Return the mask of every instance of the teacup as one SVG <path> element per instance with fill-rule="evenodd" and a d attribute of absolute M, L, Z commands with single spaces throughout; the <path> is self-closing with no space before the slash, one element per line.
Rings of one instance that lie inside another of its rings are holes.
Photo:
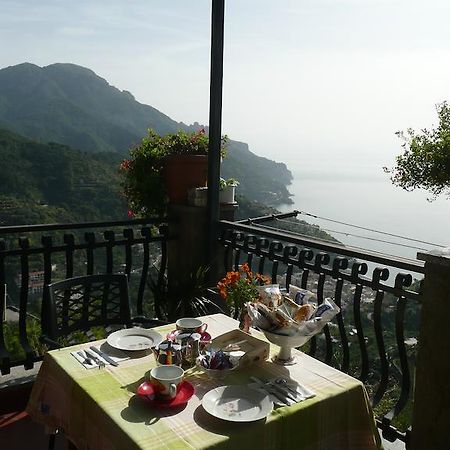
<path fill-rule="evenodd" d="M 178 385 L 183 381 L 184 371 L 181 367 L 174 365 L 163 365 L 152 369 L 150 373 L 150 382 L 155 390 L 155 394 L 163 398 L 172 399 L 176 397 Z"/>
<path fill-rule="evenodd" d="M 195 318 L 181 318 L 176 321 L 176 326 L 177 330 L 180 330 L 185 332 L 194 333 L 199 333 L 201 334 L 205 332 L 207 328 L 207 324 L 202 322 L 202 320 Z"/>

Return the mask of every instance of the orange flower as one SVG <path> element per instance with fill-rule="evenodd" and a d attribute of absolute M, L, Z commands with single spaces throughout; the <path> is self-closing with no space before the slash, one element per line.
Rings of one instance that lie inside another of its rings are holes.
<path fill-rule="evenodd" d="M 227 295 L 227 291 L 226 286 L 223 282 L 219 282 L 217 286 L 218 286 L 219 292 L 222 298 L 226 299 Z"/>
<path fill-rule="evenodd" d="M 256 279 L 261 285 L 266 284 L 270 284 L 270 278 L 268 276 L 262 275 L 258 273 L 256 275 Z"/>
<path fill-rule="evenodd" d="M 249 281 L 252 282 L 254 278 L 253 272 L 251 271 L 249 266 L 248 263 L 243 263 L 240 269 L 246 276 Z"/>
<path fill-rule="evenodd" d="M 240 276 L 239 272 L 231 272 L 230 275 L 230 282 L 231 284 L 235 284 L 240 278 Z"/>
<path fill-rule="evenodd" d="M 270 283 L 270 278 L 261 274 L 252 272 L 248 263 L 244 263 L 240 266 L 238 271 L 233 271 L 227 272 L 224 278 L 218 282 L 217 286 L 220 296 L 224 299 L 235 309 L 241 309 L 247 301 L 255 301 L 258 297 L 257 286 Z"/>

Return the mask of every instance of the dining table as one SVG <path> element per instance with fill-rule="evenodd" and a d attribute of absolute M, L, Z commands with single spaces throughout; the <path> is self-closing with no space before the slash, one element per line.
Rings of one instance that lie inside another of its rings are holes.
<path fill-rule="evenodd" d="M 150 370 L 157 365 L 152 351 L 130 352 L 131 358 L 121 361 L 117 366 L 109 365 L 99 369 L 87 369 L 72 355 L 75 351 L 104 344 L 105 339 L 50 351 L 45 355 L 27 406 L 27 412 L 36 421 L 46 426 L 49 431 L 62 430 L 71 443 L 79 450 L 221 449 L 281 449 L 285 450 L 340 449 L 369 450 L 382 448 L 367 392 L 360 381 L 298 350 L 293 350 L 295 364 L 283 366 L 272 362 L 271 358 L 280 348 L 270 343 L 270 358 L 230 372 L 225 379 L 213 378 L 197 367 L 186 370 L 185 377 L 195 388 L 195 393 L 187 403 L 176 408 L 162 408 L 137 393 L 138 387 L 149 378 Z M 213 416 L 202 407 L 202 398 L 211 390 L 224 385 L 249 386 L 253 377 L 264 380 L 282 378 L 293 381 L 313 392 L 313 397 L 291 405 L 274 407 L 264 418 L 250 422 L 233 422 Z M 214 338 L 239 327 L 239 322 L 223 314 L 214 314 L 199 318 L 208 326 L 207 331 Z M 164 337 L 175 328 L 174 324 L 153 328 Z M 263 333 L 251 329 L 252 336 L 267 342 Z"/>

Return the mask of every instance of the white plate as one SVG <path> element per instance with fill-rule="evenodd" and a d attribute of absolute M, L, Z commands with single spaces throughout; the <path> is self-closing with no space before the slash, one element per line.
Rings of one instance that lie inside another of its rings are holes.
<path fill-rule="evenodd" d="M 236 385 L 222 386 L 214 389 L 205 394 L 202 400 L 203 408 L 210 414 L 216 417 L 227 421 L 238 422 L 249 422 L 259 420 L 265 418 L 273 410 L 273 404 L 267 395 L 246 386 Z"/>
<path fill-rule="evenodd" d="M 131 351 L 146 350 L 156 346 L 163 340 L 162 336 L 154 330 L 141 328 L 132 328 L 119 330 L 109 335 L 106 342 L 111 346 L 120 350 Z"/>

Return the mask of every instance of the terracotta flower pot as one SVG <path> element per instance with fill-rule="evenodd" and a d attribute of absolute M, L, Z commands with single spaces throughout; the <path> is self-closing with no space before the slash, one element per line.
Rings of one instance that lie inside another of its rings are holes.
<path fill-rule="evenodd" d="M 181 204 L 187 204 L 188 190 L 192 188 L 205 186 L 207 182 L 208 170 L 208 159 L 207 155 L 173 155 L 168 158 L 164 172 L 164 176 L 168 198 L 170 203 Z"/>

